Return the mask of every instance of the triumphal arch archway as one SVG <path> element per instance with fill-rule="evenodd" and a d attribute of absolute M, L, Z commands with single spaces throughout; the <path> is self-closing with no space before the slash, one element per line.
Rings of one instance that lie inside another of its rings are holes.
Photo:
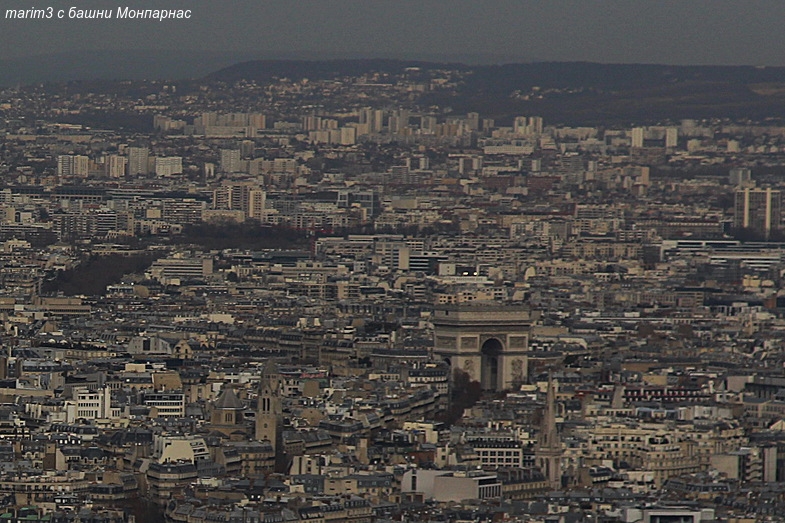
<path fill-rule="evenodd" d="M 434 330 L 434 354 L 449 362 L 452 370 L 459 369 L 468 373 L 471 379 L 480 382 L 483 390 L 498 391 L 515 388 L 526 382 L 528 368 L 527 355 L 531 326 L 539 315 L 526 306 L 493 304 L 485 305 L 472 304 L 443 306 L 435 309 L 433 318 Z"/>

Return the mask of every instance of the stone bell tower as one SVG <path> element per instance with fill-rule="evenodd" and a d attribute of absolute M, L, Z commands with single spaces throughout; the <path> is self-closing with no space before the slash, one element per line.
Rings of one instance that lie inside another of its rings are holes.
<path fill-rule="evenodd" d="M 277 455 L 282 451 L 281 435 L 283 426 L 283 419 L 280 392 L 281 376 L 277 365 L 273 360 L 268 360 L 262 370 L 258 399 L 255 427 L 255 439 L 261 441 L 269 441 Z"/>

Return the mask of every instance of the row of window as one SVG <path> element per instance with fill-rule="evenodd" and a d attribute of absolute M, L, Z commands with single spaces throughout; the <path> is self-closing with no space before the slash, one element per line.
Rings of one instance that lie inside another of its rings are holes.
<path fill-rule="evenodd" d="M 522 453 L 518 450 L 504 451 L 498 451 L 494 450 L 490 451 L 483 450 L 478 452 L 480 456 L 511 456 L 520 457 Z"/>

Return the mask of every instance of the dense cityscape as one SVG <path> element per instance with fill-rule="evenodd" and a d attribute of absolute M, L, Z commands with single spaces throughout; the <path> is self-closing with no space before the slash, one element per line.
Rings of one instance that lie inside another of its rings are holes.
<path fill-rule="evenodd" d="M 458 110 L 449 104 L 472 72 L 447 65 L 419 64 L 395 70 L 363 64 L 364 72 L 287 77 L 37 84 L 0 90 L 0 522 L 189 523 L 358 522 L 780 522 L 785 508 L 785 215 L 785 121 L 728 117 L 650 120 L 582 126 L 551 121 L 542 115 Z M 583 95 L 579 85 L 567 90 L 528 85 L 505 94 L 514 103 Z"/>

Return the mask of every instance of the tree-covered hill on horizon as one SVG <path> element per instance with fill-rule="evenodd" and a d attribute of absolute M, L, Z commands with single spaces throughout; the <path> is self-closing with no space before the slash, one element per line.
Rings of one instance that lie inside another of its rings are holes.
<path fill-rule="evenodd" d="M 463 73 L 455 92 L 427 92 L 420 101 L 420 105 L 448 106 L 456 113 L 476 111 L 487 117 L 508 120 L 516 114 L 543 116 L 548 122 L 569 125 L 598 125 L 671 120 L 675 121 L 686 118 L 746 118 L 758 120 L 785 117 L 785 67 L 723 66 L 679 66 L 648 64 L 608 64 L 581 62 L 541 62 L 495 65 L 473 65 L 397 60 L 365 60 L 316 61 L 274 60 L 249 61 L 233 65 L 206 76 L 205 80 L 231 83 L 241 80 L 263 83 L 279 78 L 320 80 L 356 76 L 371 72 L 399 74 L 414 66 L 425 70 L 454 70 Z"/>

